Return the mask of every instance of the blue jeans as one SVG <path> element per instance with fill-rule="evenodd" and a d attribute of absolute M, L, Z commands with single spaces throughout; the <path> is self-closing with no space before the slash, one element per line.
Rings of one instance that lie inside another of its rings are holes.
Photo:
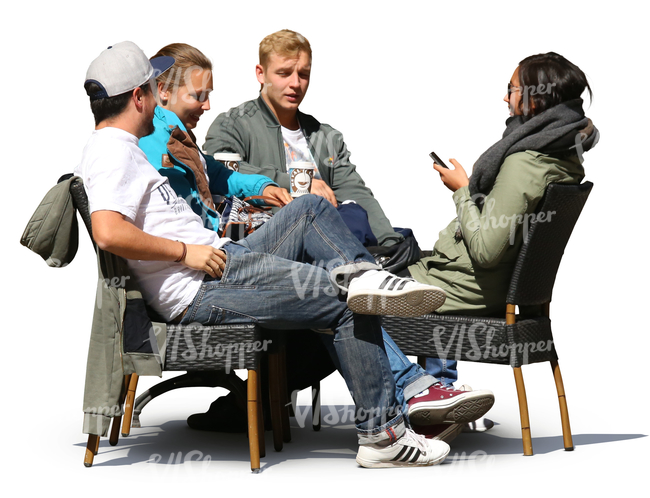
<path fill-rule="evenodd" d="M 432 385 L 438 382 L 438 379 L 425 370 L 417 364 L 411 362 L 402 352 L 385 330 L 382 327 L 382 335 L 385 349 L 395 383 L 396 387 L 395 395 L 397 402 L 405 413 L 406 409 L 406 403 L 409 399 L 423 391 Z M 339 366 L 336 360 L 335 352 L 333 352 L 333 345 L 329 335 L 321 335 L 321 339 L 330 353 L 338 370 L 340 370 Z"/>
<path fill-rule="evenodd" d="M 442 359 L 427 357 L 426 360 L 426 372 L 432 376 L 438 378 L 444 385 L 451 385 L 458 379 L 457 362 L 456 360 Z"/>
<path fill-rule="evenodd" d="M 335 208 L 326 199 L 307 194 L 295 200 L 283 208 L 259 229 L 243 240 L 225 245 L 223 249 L 227 254 L 226 265 L 221 279 L 205 279 L 181 323 L 232 324 L 254 321 L 268 329 L 330 329 L 334 331 L 333 342 L 341 372 L 356 404 L 356 424 L 361 444 L 399 437 L 405 431 L 401 407 L 395 399 L 395 382 L 383 343 L 380 317 L 354 314 L 347 308 L 345 297 L 340 296 L 338 285 L 345 286 L 346 278 L 361 270 L 377 268 L 373 258 L 345 226 Z"/>

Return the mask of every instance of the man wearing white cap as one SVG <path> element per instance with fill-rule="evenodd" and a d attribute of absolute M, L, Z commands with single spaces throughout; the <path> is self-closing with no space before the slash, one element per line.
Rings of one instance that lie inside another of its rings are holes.
<path fill-rule="evenodd" d="M 106 49 L 90 66 L 85 84 L 97 126 L 84 150 L 82 160 L 74 172 L 82 177 L 89 200 L 94 238 L 99 248 L 125 258 L 148 304 L 166 320 L 181 323 L 234 323 L 253 320 L 268 328 L 285 329 L 328 328 L 334 330 L 336 355 L 343 375 L 357 406 L 355 422 L 360 446 L 356 462 L 367 467 L 435 465 L 443 460 L 450 449 L 443 441 L 428 440 L 406 428 L 400 407 L 395 398 L 395 384 L 383 345 L 379 314 L 410 316 L 429 313 L 441 305 L 446 295 L 440 289 L 403 279 L 381 271 L 357 239 L 337 221 L 341 219 L 333 206 L 324 198 L 308 194 L 288 204 L 255 233 L 236 243 L 204 228 L 201 220 L 169 186 L 167 178 L 159 175 L 138 146 L 138 139 L 151 131 L 155 100 L 147 84 L 156 73 L 167 70 L 174 61 L 163 57 L 151 61 L 130 41 Z M 347 301 L 339 297 L 341 291 L 347 291 Z"/>

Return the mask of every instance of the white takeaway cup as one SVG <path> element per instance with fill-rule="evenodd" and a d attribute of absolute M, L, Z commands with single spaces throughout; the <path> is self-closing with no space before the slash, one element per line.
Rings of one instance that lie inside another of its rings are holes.
<path fill-rule="evenodd" d="M 221 162 L 229 169 L 233 171 L 239 171 L 239 163 L 242 159 L 240 154 L 237 153 L 219 152 L 214 154 L 213 158 Z"/>
<path fill-rule="evenodd" d="M 312 162 L 294 162 L 290 164 L 289 172 L 290 180 L 290 193 L 293 198 L 298 197 L 310 193 L 314 174 L 315 167 Z"/>

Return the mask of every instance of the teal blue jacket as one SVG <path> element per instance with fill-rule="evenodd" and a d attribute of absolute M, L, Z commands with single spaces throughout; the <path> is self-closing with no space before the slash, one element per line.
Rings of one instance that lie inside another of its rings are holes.
<path fill-rule="evenodd" d="M 139 146 L 145 153 L 150 163 L 164 176 L 168 177 L 171 186 L 177 194 L 185 199 L 195 213 L 203 219 L 205 228 L 217 231 L 219 224 L 219 214 L 204 203 L 199 194 L 195 175 L 190 167 L 169 151 L 168 144 L 172 133 L 176 127 L 185 132 L 187 131 L 175 113 L 159 106 L 155 109 L 154 120 L 154 133 L 140 139 Z M 236 196 L 240 198 L 261 195 L 268 185 L 278 185 L 268 177 L 261 175 L 249 175 L 231 171 L 222 163 L 209 156 L 203 155 L 197 148 L 197 152 L 203 156 L 207 165 L 207 174 L 209 181 L 209 189 L 212 195 Z M 171 163 L 163 167 L 163 157 L 166 153 Z M 196 166 L 202 168 L 202 164 Z"/>

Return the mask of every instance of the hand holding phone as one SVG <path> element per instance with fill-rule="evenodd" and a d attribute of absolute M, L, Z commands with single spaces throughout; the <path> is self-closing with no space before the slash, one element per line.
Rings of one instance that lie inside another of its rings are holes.
<path fill-rule="evenodd" d="M 429 155 L 434 162 L 439 165 L 445 168 L 449 169 L 449 167 L 432 151 Z"/>

